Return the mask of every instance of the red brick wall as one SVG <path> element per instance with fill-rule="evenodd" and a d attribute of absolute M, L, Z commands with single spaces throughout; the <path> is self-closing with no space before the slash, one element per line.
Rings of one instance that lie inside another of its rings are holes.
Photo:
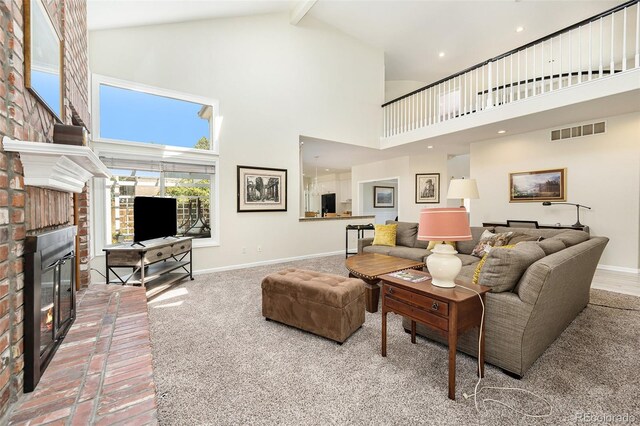
<path fill-rule="evenodd" d="M 6 412 L 23 391 L 23 304 L 24 268 L 23 255 L 25 235 L 73 223 L 72 194 L 24 186 L 23 170 L 18 154 L 6 152 L 0 146 L 0 424 L 4 422 Z M 23 8 L 23 0 L 0 0 L 0 139 L 5 135 L 21 140 L 52 142 L 54 118 L 24 87 Z M 63 107 L 62 120 L 68 124 L 80 124 L 89 127 L 90 121 L 88 97 L 86 2 L 82 0 L 44 0 L 45 4 L 64 41 Z M 80 235 L 79 256 L 85 264 L 81 266 L 81 282 L 86 286 L 89 281 L 88 268 L 89 250 L 88 219 L 88 197 L 86 191 L 78 197 L 81 219 L 78 224 Z"/>

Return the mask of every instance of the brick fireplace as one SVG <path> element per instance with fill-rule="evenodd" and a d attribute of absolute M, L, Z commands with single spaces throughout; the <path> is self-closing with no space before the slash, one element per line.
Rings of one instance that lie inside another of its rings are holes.
<path fill-rule="evenodd" d="M 19 154 L 7 152 L 0 146 L 0 425 L 4 420 L 6 412 L 23 391 L 24 383 L 24 247 L 25 237 L 70 225 L 77 225 L 79 243 L 76 248 L 80 262 L 79 282 L 85 287 L 89 282 L 89 269 L 88 194 L 86 186 L 82 193 L 74 196 L 70 193 L 25 186 L 23 168 Z M 23 9 L 25 0 L 0 0 L 0 137 L 7 136 L 17 140 L 52 142 L 54 118 L 24 86 L 24 38 Z M 87 50 L 86 2 L 82 0 L 43 0 L 64 42 L 63 102 L 62 121 L 66 124 L 82 125 L 88 128 L 90 123 L 88 96 L 89 84 Z"/>

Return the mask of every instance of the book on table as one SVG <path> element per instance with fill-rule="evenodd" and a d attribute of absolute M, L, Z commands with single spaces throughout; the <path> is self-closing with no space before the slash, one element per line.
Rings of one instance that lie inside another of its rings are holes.
<path fill-rule="evenodd" d="M 418 273 L 417 271 L 411 270 L 403 270 L 405 271 L 400 271 L 388 274 L 390 276 L 407 281 L 414 283 L 425 281 L 431 278 L 430 276 Z"/>

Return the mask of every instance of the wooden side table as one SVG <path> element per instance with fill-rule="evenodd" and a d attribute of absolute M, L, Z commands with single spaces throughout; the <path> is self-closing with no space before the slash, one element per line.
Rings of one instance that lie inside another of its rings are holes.
<path fill-rule="evenodd" d="M 380 276 L 382 283 L 382 336 L 381 355 L 386 358 L 387 328 L 387 314 L 391 312 L 409 318 L 411 322 L 411 342 L 415 344 L 416 322 L 421 323 L 448 339 L 449 353 L 449 367 L 448 398 L 455 400 L 456 349 L 458 336 L 471 328 L 480 327 L 482 314 L 482 306 L 477 294 L 472 291 L 459 288 L 442 288 L 431 285 L 429 273 L 421 271 L 411 271 L 413 275 L 429 277 L 428 280 L 415 283 L 387 275 Z M 484 295 L 490 291 L 489 287 L 470 284 L 456 280 L 456 284 L 474 290 L 481 295 L 484 304 Z M 480 333 L 482 338 L 479 356 L 480 365 L 478 373 L 480 377 L 484 377 L 484 323 Z"/>

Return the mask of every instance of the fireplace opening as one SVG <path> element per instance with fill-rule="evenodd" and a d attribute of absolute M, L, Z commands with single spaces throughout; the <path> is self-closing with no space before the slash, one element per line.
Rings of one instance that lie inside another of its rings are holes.
<path fill-rule="evenodd" d="M 25 243 L 25 286 L 24 290 L 25 304 L 25 343 L 24 392 L 33 391 L 54 354 L 75 319 L 75 252 L 74 248 L 76 227 L 71 226 L 27 237 Z"/>

